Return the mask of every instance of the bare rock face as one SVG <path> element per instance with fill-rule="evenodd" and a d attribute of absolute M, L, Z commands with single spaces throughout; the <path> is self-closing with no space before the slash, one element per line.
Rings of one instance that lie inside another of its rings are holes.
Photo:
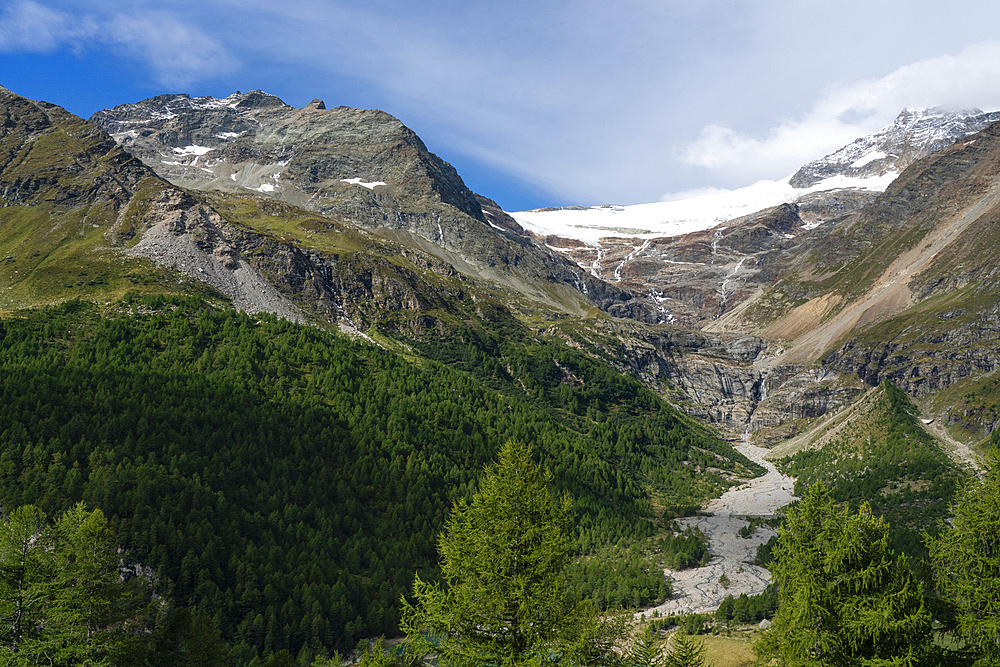
<path fill-rule="evenodd" d="M 220 99 L 182 95 L 165 95 L 95 113 L 90 120 L 107 130 L 123 147 L 170 181 L 198 189 L 241 186 L 335 217 L 352 219 L 368 225 L 419 229 L 416 215 L 434 224 L 441 215 L 461 213 L 485 223 L 481 207 L 451 166 L 428 151 L 418 136 L 390 115 L 380 111 L 340 107 L 329 110 L 319 99 L 299 110 L 260 90 Z"/>
<path fill-rule="evenodd" d="M 148 258 L 158 265 L 171 267 L 181 273 L 213 287 L 230 299 L 237 309 L 250 313 L 268 312 L 291 321 L 304 322 L 305 318 L 300 310 L 233 247 L 241 245 L 236 237 L 237 230 L 212 209 L 198 204 L 182 191 L 171 188 L 164 191 L 161 197 L 152 202 L 146 217 L 146 229 L 137 243 L 125 251 L 128 255 Z"/>
<path fill-rule="evenodd" d="M 317 319 L 341 322 L 349 327 L 362 328 L 395 317 L 404 326 L 435 327 L 434 322 L 421 322 L 421 314 L 434 308 L 449 309 L 462 302 L 461 286 L 451 292 L 440 283 L 430 284 L 426 275 L 455 277 L 455 269 L 426 253 L 356 232 L 327 219 L 317 228 L 369 251 L 346 255 L 306 248 L 257 231 L 218 211 L 212 198 L 180 188 L 162 179 L 113 141 L 103 130 L 53 105 L 32 101 L 4 90 L 0 92 L 0 231 L 8 220 L 43 220 L 31 252 L 19 252 L 21 240 L 0 235 L 0 242 L 13 244 L 3 266 L 15 280 L 31 283 L 34 269 L 52 262 L 49 252 L 58 253 L 77 242 L 86 246 L 81 258 L 119 268 L 123 258 L 141 258 L 214 288 L 246 313 L 268 312 L 293 321 Z M 267 116 L 285 108 L 276 98 L 250 93 L 232 104 L 250 108 L 255 116 Z M 301 219 L 304 210 L 257 198 L 274 206 L 264 214 Z M 212 108 L 211 115 L 225 125 L 228 112 Z M 179 96 L 164 96 L 163 104 L 174 104 Z M 178 128 L 176 117 L 162 119 Z M 150 270 L 136 263 L 136 272 Z"/>

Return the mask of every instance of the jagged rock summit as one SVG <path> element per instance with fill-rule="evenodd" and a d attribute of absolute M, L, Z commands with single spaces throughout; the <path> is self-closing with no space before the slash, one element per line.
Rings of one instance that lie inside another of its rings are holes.
<path fill-rule="evenodd" d="M 258 89 L 221 98 L 203 97 L 192 98 L 186 94 L 164 95 L 98 112 L 89 119 L 109 132 L 125 149 L 151 166 L 158 174 L 180 185 L 203 189 L 210 187 L 240 187 L 271 195 L 297 205 L 306 204 L 325 215 L 348 215 L 369 207 L 378 194 L 396 199 L 402 208 L 406 198 L 435 196 L 465 214 L 485 222 L 480 205 L 453 168 L 429 151 L 417 135 L 387 112 L 340 107 L 329 109 L 318 99 L 299 110 Z M 392 224 L 388 211 L 380 222 Z"/>

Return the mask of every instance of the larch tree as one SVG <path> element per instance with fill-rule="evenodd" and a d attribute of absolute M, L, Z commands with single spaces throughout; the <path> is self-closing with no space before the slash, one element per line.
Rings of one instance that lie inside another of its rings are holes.
<path fill-rule="evenodd" d="M 7 522 L 0 523 L 0 635 L 2 639 L 4 652 L 9 651 L 15 658 L 32 652 L 36 636 L 44 618 L 45 606 L 51 591 L 48 583 L 54 569 L 53 542 L 46 515 L 33 505 L 25 505 L 12 511 Z"/>
<path fill-rule="evenodd" d="M 17 665 L 117 665 L 133 641 L 146 630 L 144 613 L 149 592 L 123 580 L 119 571 L 120 557 L 106 519 L 100 510 L 88 511 L 82 503 L 63 513 L 51 526 L 43 512 L 28 504 L 12 511 L 7 522 L 0 524 L 0 614 L 1 628 L 0 663 Z"/>
<path fill-rule="evenodd" d="M 958 632 L 981 659 L 979 664 L 990 665 L 1000 664 L 1000 463 L 995 459 L 989 463 L 983 479 L 971 479 L 958 493 L 952 508 L 952 518 L 941 525 L 939 535 L 927 540 L 937 586 L 943 597 L 955 606 Z"/>
<path fill-rule="evenodd" d="M 929 645 L 931 616 L 925 607 L 922 589 L 909 568 L 905 556 L 895 554 L 888 548 L 888 526 L 881 517 L 874 517 L 866 504 L 855 514 L 834 503 L 821 483 L 810 488 L 798 507 L 790 510 L 776 545 L 772 573 L 779 587 L 779 605 L 773 624 L 757 645 L 758 654 L 789 666 L 914 665 Z"/>
<path fill-rule="evenodd" d="M 549 664 L 556 660 L 563 664 L 600 665 L 615 659 L 611 650 L 621 633 L 622 625 L 599 615 L 590 603 L 572 599 L 566 587 L 565 570 L 569 562 L 570 498 L 554 498 L 547 489 L 551 474 L 534 463 L 529 446 L 510 441 L 499 451 L 498 460 L 488 471 L 471 503 L 457 502 L 438 541 L 442 582 L 428 583 L 416 577 L 413 589 L 414 604 L 403 599 L 401 626 L 412 646 L 421 652 L 438 654 L 440 664 L 456 667 L 491 665 L 510 667 Z"/>

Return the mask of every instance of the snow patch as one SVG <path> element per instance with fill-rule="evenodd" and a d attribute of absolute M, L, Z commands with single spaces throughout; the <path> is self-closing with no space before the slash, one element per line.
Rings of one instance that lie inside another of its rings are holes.
<path fill-rule="evenodd" d="M 252 189 L 261 192 L 274 192 L 276 188 L 274 184 L 268 183 L 263 183 L 257 188 Z"/>
<path fill-rule="evenodd" d="M 385 186 L 388 184 L 382 181 L 366 182 L 359 178 L 351 178 L 349 179 L 341 179 L 341 182 L 358 185 L 372 190 L 376 187 L 381 186 Z"/>
<path fill-rule="evenodd" d="M 876 150 L 861 157 L 851 163 L 850 167 L 856 169 L 861 168 L 873 162 L 884 159 L 888 156 L 885 152 Z"/>
<path fill-rule="evenodd" d="M 174 153 L 180 156 L 202 156 L 215 149 L 209 147 L 194 145 L 191 145 L 180 148 L 173 148 Z"/>
<path fill-rule="evenodd" d="M 223 132 L 215 135 L 218 138 L 226 140 L 230 139 L 234 139 L 242 135 L 242 132 Z"/>

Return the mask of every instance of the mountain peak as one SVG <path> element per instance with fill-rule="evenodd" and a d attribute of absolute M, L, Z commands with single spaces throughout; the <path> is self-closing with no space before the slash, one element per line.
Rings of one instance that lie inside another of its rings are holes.
<path fill-rule="evenodd" d="M 1000 112 L 984 112 L 978 109 L 951 110 L 943 107 L 909 108 L 903 109 L 891 123 L 871 135 L 865 136 L 822 158 L 804 165 L 791 179 L 790 184 L 796 188 L 807 188 L 825 179 L 835 176 L 870 178 L 891 174 L 898 174 L 910 164 L 1000 120 Z"/>
<path fill-rule="evenodd" d="M 279 98 L 269 94 L 261 90 L 254 90 L 244 94 L 238 92 L 226 99 L 238 98 L 235 103 L 235 107 L 241 109 L 289 108 L 289 106 Z"/>

